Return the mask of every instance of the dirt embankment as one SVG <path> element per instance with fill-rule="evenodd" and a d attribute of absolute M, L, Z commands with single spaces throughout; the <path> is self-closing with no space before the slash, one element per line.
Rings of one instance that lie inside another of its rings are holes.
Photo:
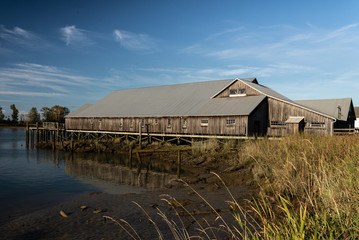
<path fill-rule="evenodd" d="M 193 146 L 154 142 L 150 144 L 146 140 L 142 144 L 142 149 L 147 149 L 158 150 L 161 152 L 147 153 L 140 153 L 141 157 L 141 161 L 146 161 L 146 157 L 156 153 L 156 161 L 174 165 L 175 167 L 178 163 L 178 151 L 173 149 L 182 149 L 187 148 L 187 150 L 181 152 L 181 168 L 186 170 L 185 179 L 187 182 L 192 184 L 203 183 L 209 185 L 214 188 L 220 184 L 219 179 L 214 176 L 211 172 L 216 172 L 228 186 L 236 186 L 241 185 L 250 186 L 254 183 L 251 174 L 251 170 L 244 168 L 238 169 L 235 164 L 235 160 L 238 156 L 238 146 L 234 147 L 234 142 L 229 142 L 221 144 L 217 141 L 196 142 Z M 138 145 L 134 141 L 115 139 L 104 139 L 100 140 L 84 140 L 56 142 L 54 147 L 53 142 L 44 142 L 37 144 L 37 148 L 54 148 L 61 151 L 73 152 L 102 153 L 110 153 L 129 154 L 130 150 L 135 151 L 139 149 Z M 172 148 L 172 151 L 164 152 L 161 151 Z M 134 158 L 138 158 L 138 155 L 132 153 Z M 193 149 L 188 150 L 189 146 Z"/>

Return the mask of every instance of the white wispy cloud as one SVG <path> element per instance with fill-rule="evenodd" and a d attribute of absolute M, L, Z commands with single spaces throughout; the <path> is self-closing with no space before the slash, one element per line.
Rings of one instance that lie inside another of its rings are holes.
<path fill-rule="evenodd" d="M 45 97 L 63 96 L 66 94 L 56 93 L 50 93 L 38 92 L 16 91 L 0 91 L 0 94 L 5 95 L 16 95 L 25 96 L 40 97 L 38 96 Z"/>
<path fill-rule="evenodd" d="M 232 33 L 236 33 L 237 32 L 246 29 L 242 26 L 238 26 L 240 27 L 230 28 L 217 33 L 211 34 L 208 38 L 207 36 L 206 40 L 211 40 L 219 37 L 225 35 Z"/>
<path fill-rule="evenodd" d="M 322 38 L 317 40 L 319 42 L 321 42 L 329 40 L 343 36 L 347 34 L 351 29 L 356 28 L 359 24 L 359 23 L 353 23 L 355 24 L 350 24 L 342 27 L 333 31 L 331 31 L 328 33 Z"/>
<path fill-rule="evenodd" d="M 128 31 L 122 30 L 117 30 L 117 29 L 113 31 L 114 36 L 116 41 L 120 42 L 121 46 L 129 50 L 137 50 L 139 51 L 144 50 L 148 51 L 149 50 L 153 50 L 157 48 L 155 39 L 154 39 L 150 36 L 146 34 L 138 33 L 133 33 Z"/>
<path fill-rule="evenodd" d="M 61 32 L 62 39 L 66 44 L 68 46 L 86 46 L 94 44 L 93 39 L 92 41 L 88 35 L 88 31 L 78 28 L 74 25 L 70 25 L 72 26 L 66 26 L 60 29 L 60 34 Z"/>
<path fill-rule="evenodd" d="M 60 69 L 56 67 L 37 64 L 29 63 L 18 63 L 20 64 L 15 64 L 10 67 L 6 67 L 0 68 L 0 94 L 5 95 L 39 96 L 50 97 L 69 95 L 77 89 L 84 89 L 85 86 L 93 86 L 95 79 L 74 74 L 67 70 Z"/>
<path fill-rule="evenodd" d="M 15 27 L 12 29 L 8 29 L 4 26 L 0 24 L 0 40 L 12 45 L 14 44 L 26 47 L 33 47 L 42 48 L 47 46 L 48 45 L 45 40 L 40 37 L 39 35 L 32 32 L 19 27 Z"/>

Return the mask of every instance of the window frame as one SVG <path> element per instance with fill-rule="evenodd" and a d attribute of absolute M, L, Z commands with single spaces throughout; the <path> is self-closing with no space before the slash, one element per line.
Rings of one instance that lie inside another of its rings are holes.
<path fill-rule="evenodd" d="M 201 127 L 208 127 L 209 125 L 209 120 L 207 119 L 201 119 L 201 123 L 200 121 Z"/>
<path fill-rule="evenodd" d="M 236 119 L 226 119 L 226 126 L 235 126 L 236 124 Z"/>

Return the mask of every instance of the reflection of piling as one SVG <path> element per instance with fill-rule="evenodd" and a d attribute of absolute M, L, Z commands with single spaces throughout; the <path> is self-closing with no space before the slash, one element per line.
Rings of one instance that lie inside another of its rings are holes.
<path fill-rule="evenodd" d="M 28 150 L 29 146 L 29 124 L 27 121 L 26 134 L 26 147 Z"/>
<path fill-rule="evenodd" d="M 180 178 L 181 166 L 181 150 L 178 150 L 177 153 L 178 157 L 177 155 L 177 177 Z"/>
<path fill-rule="evenodd" d="M 33 150 L 34 146 L 34 131 L 32 130 L 30 130 L 30 141 L 31 147 Z"/>
<path fill-rule="evenodd" d="M 130 145 L 129 156 L 129 161 L 130 167 L 132 170 L 132 148 Z"/>
<path fill-rule="evenodd" d="M 142 168 L 142 162 L 139 152 L 136 152 L 136 155 L 138 159 L 139 164 L 137 170 L 137 177 L 140 173 Z"/>

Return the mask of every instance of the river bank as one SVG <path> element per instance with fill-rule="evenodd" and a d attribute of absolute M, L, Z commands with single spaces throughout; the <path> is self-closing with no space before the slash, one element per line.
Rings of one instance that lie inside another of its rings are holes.
<path fill-rule="evenodd" d="M 195 229 L 201 224 L 207 228 L 207 224 L 214 227 L 213 234 L 223 237 L 227 234 L 218 227 L 224 223 L 217 219 L 217 215 L 213 212 L 211 207 L 190 188 L 177 181 L 173 181 L 166 188 L 139 194 L 124 194 L 118 195 L 94 192 L 82 194 L 68 201 L 19 217 L 0 227 L 3 239 L 132 239 L 126 231 L 133 233 L 131 226 L 142 239 L 154 239 L 159 237 L 155 227 L 149 218 L 154 221 L 165 239 L 173 239 L 173 234 L 164 217 L 158 214 L 162 212 L 167 218 L 176 222 L 179 228 L 187 229 L 191 235 L 197 235 L 201 233 Z M 215 189 L 208 186 L 212 184 L 197 183 L 192 185 L 196 192 L 205 198 L 211 205 L 225 220 L 227 224 L 237 226 L 227 201 L 233 201 L 225 188 L 219 185 Z M 236 200 L 244 205 L 246 199 L 253 197 L 254 191 L 250 187 L 240 186 L 231 186 L 230 190 Z M 123 228 L 109 218 L 119 221 L 122 219 L 128 222 L 131 227 L 122 222 Z M 138 203 L 141 207 L 137 206 L 134 202 Z M 180 225 L 182 220 L 184 226 Z M 172 203 L 171 207 L 168 202 Z M 180 207 L 181 203 L 184 208 Z"/>

